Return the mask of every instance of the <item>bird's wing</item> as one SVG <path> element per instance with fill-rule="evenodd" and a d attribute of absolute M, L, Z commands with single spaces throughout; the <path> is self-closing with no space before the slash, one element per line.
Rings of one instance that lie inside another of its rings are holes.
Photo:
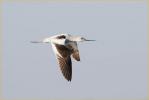
<path fill-rule="evenodd" d="M 77 43 L 78 42 L 71 42 L 67 45 L 67 49 L 68 48 L 72 50 L 72 56 L 75 60 L 80 61 L 80 57 L 78 48 Z"/>
<path fill-rule="evenodd" d="M 70 56 L 71 52 L 70 50 L 63 45 L 53 44 L 55 45 L 52 45 L 53 48 L 56 54 L 59 65 L 63 75 L 68 81 L 71 81 L 72 75 L 72 64 Z"/>
<path fill-rule="evenodd" d="M 79 51 L 77 50 L 73 52 L 72 55 L 72 56 L 75 60 L 80 61 Z"/>

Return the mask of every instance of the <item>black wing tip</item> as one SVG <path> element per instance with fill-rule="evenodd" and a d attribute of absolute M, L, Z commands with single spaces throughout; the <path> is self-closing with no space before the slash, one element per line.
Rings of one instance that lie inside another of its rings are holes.
<path fill-rule="evenodd" d="M 68 77 L 64 76 L 65 79 L 69 82 L 71 82 L 72 78 L 73 77 Z"/>
<path fill-rule="evenodd" d="M 67 79 L 68 82 L 71 82 L 71 79 Z"/>
<path fill-rule="evenodd" d="M 65 79 L 69 82 L 71 82 L 72 78 L 73 77 L 68 77 L 64 76 Z"/>
<path fill-rule="evenodd" d="M 79 61 L 80 61 L 80 57 L 79 59 L 76 60 Z"/>

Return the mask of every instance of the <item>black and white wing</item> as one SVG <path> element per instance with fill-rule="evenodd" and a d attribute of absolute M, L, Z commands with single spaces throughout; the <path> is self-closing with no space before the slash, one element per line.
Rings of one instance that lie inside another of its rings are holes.
<path fill-rule="evenodd" d="M 70 56 L 71 54 L 71 50 L 70 50 L 66 47 L 64 45 L 52 44 L 52 46 L 56 55 L 60 68 L 64 77 L 69 81 L 71 81 L 72 77 L 72 64 Z"/>

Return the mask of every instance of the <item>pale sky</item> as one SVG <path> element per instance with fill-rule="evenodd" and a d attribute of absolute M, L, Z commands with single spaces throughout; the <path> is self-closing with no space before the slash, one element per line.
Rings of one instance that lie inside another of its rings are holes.
<path fill-rule="evenodd" d="M 102 3 L 56 3 L 3 3 L 3 9 L 2 16 L 3 20 L 2 24 L 3 32 L 3 79 L 3 96 L 6 98 L 36 98 L 45 99 L 74 98 L 87 99 L 85 98 L 95 99 L 99 98 L 112 99 L 116 98 L 143 99 L 147 98 L 147 7 L 146 2 L 142 3 Z M 62 32 L 76 35 L 80 35 L 85 37 L 88 39 L 94 39 L 98 41 L 92 42 L 80 43 L 79 46 L 81 61 L 77 62 L 73 60 L 73 70 L 72 81 L 68 82 L 62 75 L 54 54 L 50 44 L 31 44 L 30 41 L 39 40 Z"/>

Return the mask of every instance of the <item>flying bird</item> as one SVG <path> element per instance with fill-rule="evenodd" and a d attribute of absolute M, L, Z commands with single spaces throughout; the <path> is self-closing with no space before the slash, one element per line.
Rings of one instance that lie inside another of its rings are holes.
<path fill-rule="evenodd" d="M 63 75 L 65 78 L 66 79 L 69 81 L 71 81 L 72 77 L 72 64 L 71 57 L 75 59 L 76 61 L 80 61 L 80 57 L 78 48 L 77 44 L 78 42 L 91 41 L 96 41 L 94 40 L 89 40 L 83 37 L 79 36 L 73 36 L 69 34 L 59 34 L 57 35 L 56 35 L 46 38 L 41 41 L 31 41 L 31 43 L 51 43 L 53 50 L 55 54 L 61 70 Z"/>

